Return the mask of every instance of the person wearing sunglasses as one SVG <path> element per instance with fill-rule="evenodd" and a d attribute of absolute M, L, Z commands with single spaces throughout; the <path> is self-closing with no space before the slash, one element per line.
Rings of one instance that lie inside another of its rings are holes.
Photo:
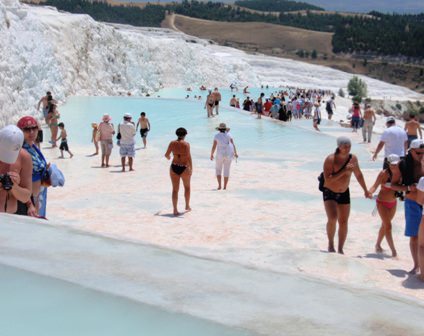
<path fill-rule="evenodd" d="M 413 261 L 413 268 L 408 272 L 411 274 L 415 274 L 419 272 L 418 257 L 418 235 L 422 212 L 422 206 L 417 201 L 417 184 L 421 177 L 424 176 L 424 166 L 422 162 L 424 158 L 424 141 L 421 139 L 417 139 L 412 141 L 407 154 L 403 160 L 398 164 L 402 174 L 402 184 L 392 184 L 392 188 L 401 191 L 405 191 L 405 202 L 404 206 L 405 210 L 405 236 L 410 237 L 410 250 Z"/>
<path fill-rule="evenodd" d="M 35 144 L 39 127 L 36 119 L 31 116 L 25 116 L 18 121 L 17 125 L 22 131 L 24 135 L 24 140 L 22 148 L 28 152 L 32 160 L 32 194 L 31 192 L 32 201 L 26 202 L 27 210 L 27 215 L 36 217 L 41 216 L 45 217 L 45 209 L 46 191 L 41 187 L 42 180 L 46 174 L 48 167 L 47 162 L 40 150 Z M 40 198 L 40 193 L 44 196 Z"/>

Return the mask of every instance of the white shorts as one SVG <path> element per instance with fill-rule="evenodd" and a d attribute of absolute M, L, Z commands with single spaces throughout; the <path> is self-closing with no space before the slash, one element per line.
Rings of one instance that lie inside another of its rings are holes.
<path fill-rule="evenodd" d="M 217 156 L 216 159 L 216 175 L 218 176 L 222 176 L 222 170 L 224 170 L 224 177 L 229 177 L 230 172 L 230 168 L 232 160 L 232 157 Z"/>

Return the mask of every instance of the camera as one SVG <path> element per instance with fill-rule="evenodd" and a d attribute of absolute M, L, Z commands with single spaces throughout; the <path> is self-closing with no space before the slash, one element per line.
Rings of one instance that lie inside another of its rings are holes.
<path fill-rule="evenodd" d="M 10 176 L 11 175 L 5 174 L 1 175 L 0 176 L 0 183 L 2 184 L 2 188 L 7 191 L 11 190 L 13 186 L 13 182 Z"/>
<path fill-rule="evenodd" d="M 401 191 L 395 191 L 395 196 L 397 199 L 398 197 L 400 201 L 404 201 L 404 193 Z"/>

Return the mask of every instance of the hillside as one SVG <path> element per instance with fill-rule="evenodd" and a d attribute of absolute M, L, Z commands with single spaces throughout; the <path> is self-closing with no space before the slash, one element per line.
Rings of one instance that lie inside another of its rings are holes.
<path fill-rule="evenodd" d="M 175 15 L 174 23 L 176 28 L 190 35 L 213 40 L 222 45 L 233 46 L 243 49 L 256 51 L 267 54 L 277 54 L 283 52 L 295 52 L 308 46 L 308 50 L 316 50 L 317 52 L 330 55 L 332 51 L 331 41 L 332 33 L 316 32 L 290 27 L 265 23 L 253 22 L 240 23 L 218 22 L 192 18 L 179 15 Z M 258 34 L 252 34 L 252 32 L 258 32 Z"/>
<path fill-rule="evenodd" d="M 238 23 L 221 22 L 196 19 L 179 15 L 171 15 L 161 25 L 166 28 L 177 29 L 190 35 L 212 40 L 219 44 L 238 48 L 248 52 L 288 58 L 326 66 L 336 69 L 356 74 L 362 74 L 394 84 L 405 86 L 418 92 L 424 93 L 424 66 L 419 64 L 399 64 L 395 58 L 391 61 L 377 58 L 365 61 L 362 56 L 337 55 L 332 52 L 331 39 L 332 33 L 317 32 L 290 27 L 256 22 Z M 314 48 L 317 52 L 317 58 L 311 58 Z"/>

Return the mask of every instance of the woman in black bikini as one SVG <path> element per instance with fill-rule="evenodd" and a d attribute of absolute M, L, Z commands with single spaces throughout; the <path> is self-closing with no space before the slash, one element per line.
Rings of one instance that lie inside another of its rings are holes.
<path fill-rule="evenodd" d="M 190 204 L 190 181 L 192 173 L 192 160 L 190 152 L 190 144 L 184 140 L 187 134 L 187 130 L 184 128 L 179 128 L 176 130 L 177 140 L 171 141 L 165 154 L 165 157 L 170 161 L 172 152 L 173 158 L 170 169 L 170 173 L 173 189 L 172 194 L 173 212 L 175 216 L 181 215 L 180 214 L 177 209 L 179 187 L 180 183 L 180 178 L 182 179 L 185 191 L 184 193 L 186 206 L 186 211 L 191 211 Z"/>

